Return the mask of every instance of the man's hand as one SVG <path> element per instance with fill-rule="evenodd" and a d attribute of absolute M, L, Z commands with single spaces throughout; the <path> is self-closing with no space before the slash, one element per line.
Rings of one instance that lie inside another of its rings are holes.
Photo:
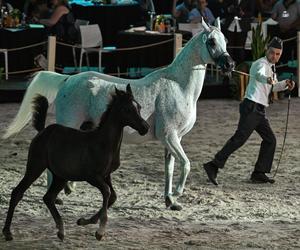
<path fill-rule="evenodd" d="M 267 79 L 267 83 L 271 85 L 272 85 L 276 83 L 274 79 L 272 77 L 268 77 Z"/>
<path fill-rule="evenodd" d="M 290 91 L 294 89 L 293 88 L 295 87 L 295 82 L 293 80 L 287 79 L 286 81 L 286 85 Z"/>

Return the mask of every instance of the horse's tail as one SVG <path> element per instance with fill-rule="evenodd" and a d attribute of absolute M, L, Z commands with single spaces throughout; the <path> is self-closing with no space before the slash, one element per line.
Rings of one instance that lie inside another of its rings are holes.
<path fill-rule="evenodd" d="M 34 97 L 32 104 L 32 123 L 34 128 L 39 132 L 45 128 L 45 123 L 47 114 L 48 106 L 49 106 L 47 98 L 41 95 L 36 95 L 38 96 Z"/>
<path fill-rule="evenodd" d="M 24 97 L 20 108 L 16 116 L 12 122 L 7 129 L 3 137 L 4 139 L 8 138 L 14 134 L 18 132 L 24 128 L 32 118 L 32 109 L 31 104 L 34 97 L 38 94 L 42 95 L 47 98 L 49 104 L 53 103 L 57 94 L 58 90 L 63 86 L 64 82 L 69 76 L 60 74 L 54 72 L 46 71 L 38 72 L 31 82 L 28 88 Z"/>

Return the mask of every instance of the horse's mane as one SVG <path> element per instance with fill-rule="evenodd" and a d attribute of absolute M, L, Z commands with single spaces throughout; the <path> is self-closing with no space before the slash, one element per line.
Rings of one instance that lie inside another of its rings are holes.
<path fill-rule="evenodd" d="M 101 116 L 100 119 L 98 126 L 97 125 L 96 129 L 100 129 L 106 121 L 109 116 L 110 113 L 112 109 L 112 107 L 115 101 L 117 96 L 115 95 L 117 94 L 111 94 L 111 99 L 107 105 L 107 108 L 106 109 Z"/>
<path fill-rule="evenodd" d="M 104 111 L 100 119 L 100 121 L 97 127 L 97 129 L 101 128 L 108 118 L 113 106 L 114 106 L 117 101 L 121 99 L 122 101 L 123 97 L 123 94 L 124 96 L 128 95 L 128 94 L 124 92 L 125 93 L 120 95 L 122 95 L 122 96 L 115 94 L 111 94 L 111 99 L 107 105 L 106 111 Z M 119 91 L 121 92 L 123 93 L 123 91 Z"/>

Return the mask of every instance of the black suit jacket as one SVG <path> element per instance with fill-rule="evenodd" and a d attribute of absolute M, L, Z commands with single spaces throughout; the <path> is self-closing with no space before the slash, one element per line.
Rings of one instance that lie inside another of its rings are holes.
<path fill-rule="evenodd" d="M 226 17 L 224 27 L 226 30 L 233 20 L 235 16 L 237 16 L 241 18 L 240 22 L 240 26 L 243 32 L 247 32 L 251 27 L 251 21 L 252 21 L 254 17 L 255 7 L 255 1 L 251 0 L 243 0 L 238 4 L 238 0 L 228 0 L 230 1 L 226 1 L 226 5 L 225 9 L 226 13 Z M 245 14 L 241 15 L 241 10 Z"/>

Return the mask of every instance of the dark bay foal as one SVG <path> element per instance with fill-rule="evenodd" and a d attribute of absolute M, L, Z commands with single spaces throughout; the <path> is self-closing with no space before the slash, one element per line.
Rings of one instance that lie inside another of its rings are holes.
<path fill-rule="evenodd" d="M 124 126 L 129 126 L 138 131 L 140 135 L 144 135 L 148 132 L 149 126 L 145 120 L 140 116 L 140 105 L 135 101 L 129 84 L 127 85 L 126 92 L 116 89 L 111 101 L 108 105 L 106 112 L 102 115 L 100 123 L 98 127 L 91 131 L 85 132 L 62 126 L 63 125 L 53 124 L 44 129 L 46 116 L 48 105 L 47 99 L 42 96 L 37 96 L 34 101 L 34 110 L 33 125 L 39 132 L 32 141 L 30 145 L 25 175 L 18 185 L 13 189 L 3 232 L 6 240 L 13 240 L 10 228 L 14 211 L 16 206 L 22 198 L 24 193 L 30 186 L 43 172 L 47 168 L 53 173 L 53 181 L 49 189 L 43 198 L 44 201 L 51 213 L 58 229 L 57 235 L 62 241 L 64 238 L 64 226 L 63 221 L 55 205 L 55 200 L 58 194 L 64 187 L 67 181 L 86 181 L 99 189 L 103 197 L 103 204 L 101 209 L 89 219 L 80 218 L 77 222 L 78 225 L 96 224 L 100 220 L 99 228 L 96 232 L 96 237 L 99 241 L 103 237 L 107 220 L 107 210 L 116 200 L 116 195 L 111 182 L 111 173 L 119 167 L 120 163 L 120 147 L 122 140 Z"/>

